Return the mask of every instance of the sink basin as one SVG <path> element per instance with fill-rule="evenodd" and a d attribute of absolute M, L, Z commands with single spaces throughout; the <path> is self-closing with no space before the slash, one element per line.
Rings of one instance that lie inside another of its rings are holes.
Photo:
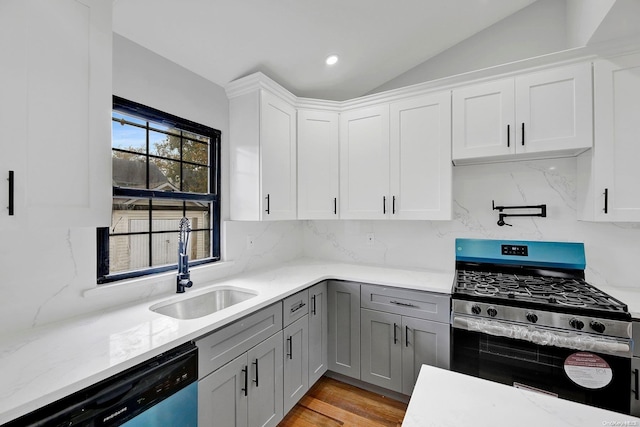
<path fill-rule="evenodd" d="M 178 319 L 193 319 L 205 316 L 235 305 L 256 296 L 257 293 L 247 290 L 243 290 L 228 288 L 217 289 L 186 299 L 174 302 L 156 304 L 150 307 L 151 311 Z"/>

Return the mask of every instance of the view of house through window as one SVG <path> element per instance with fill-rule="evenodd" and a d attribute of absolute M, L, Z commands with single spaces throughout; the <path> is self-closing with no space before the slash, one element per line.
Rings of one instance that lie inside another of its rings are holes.
<path fill-rule="evenodd" d="M 178 227 L 181 217 L 189 218 L 191 225 L 188 253 L 191 264 L 215 261 L 219 258 L 219 208 L 220 132 L 114 96 L 114 107 L 112 117 L 112 142 L 113 198 L 111 227 L 98 230 L 98 279 L 101 283 L 175 268 L 177 263 Z"/>

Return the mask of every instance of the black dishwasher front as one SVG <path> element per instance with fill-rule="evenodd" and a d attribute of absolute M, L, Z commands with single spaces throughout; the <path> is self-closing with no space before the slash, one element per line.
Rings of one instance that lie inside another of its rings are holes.
<path fill-rule="evenodd" d="M 167 426 L 197 427 L 197 347 L 189 343 L 162 354 L 116 375 L 3 425 L 3 427 L 48 426 L 54 427 L 71 426 L 89 427 L 98 426 L 154 427 Z"/>

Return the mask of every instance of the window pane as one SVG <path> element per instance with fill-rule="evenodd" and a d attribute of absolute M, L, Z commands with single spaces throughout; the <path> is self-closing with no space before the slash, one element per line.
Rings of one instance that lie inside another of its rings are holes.
<path fill-rule="evenodd" d="M 115 186 L 129 188 L 146 188 L 146 156 L 138 155 L 113 151 L 112 164 L 112 179 Z M 149 174 L 152 181 L 157 177 L 153 174 Z"/>
<path fill-rule="evenodd" d="M 161 123 L 153 122 L 149 122 L 149 127 L 152 129 L 159 130 L 159 131 L 173 134 L 179 136 L 181 135 L 181 131 L 172 126 L 169 126 Z"/>
<path fill-rule="evenodd" d="M 111 236 L 109 240 L 109 253 L 110 257 L 109 264 L 111 274 L 126 271 L 134 270 L 148 267 L 148 248 L 149 236 L 145 234 L 141 235 Z"/>
<path fill-rule="evenodd" d="M 201 135 L 185 131 L 183 131 L 182 134 L 183 137 L 186 138 L 199 141 L 202 142 L 208 143 L 210 140 L 210 138 L 206 136 Z"/>
<path fill-rule="evenodd" d="M 162 157 L 170 158 L 178 160 L 180 159 L 180 136 L 169 135 L 153 131 L 149 131 L 149 146 L 150 154 Z"/>
<path fill-rule="evenodd" d="M 197 163 L 201 165 L 209 165 L 209 148 L 208 144 L 206 144 L 192 140 L 184 139 L 183 142 L 183 160 L 188 162 Z"/>
<path fill-rule="evenodd" d="M 179 223 L 183 213 L 183 202 L 175 200 L 154 200 L 153 204 L 152 219 L 152 228 L 154 232 L 161 231 L 173 231 L 177 236 L 179 227 Z"/>
<path fill-rule="evenodd" d="M 146 120 L 130 115 L 116 111 L 113 111 L 112 116 L 113 118 L 118 120 L 121 121 L 126 121 L 141 125 L 141 126 L 146 127 Z"/>
<path fill-rule="evenodd" d="M 114 198 L 112 208 L 112 222 L 110 230 L 110 234 L 128 233 L 135 232 L 149 232 L 149 222 L 148 218 L 149 204 L 149 200 L 139 199 Z M 135 230 L 132 226 L 132 221 L 135 221 Z"/>
<path fill-rule="evenodd" d="M 161 233 L 152 235 L 152 266 L 159 266 L 169 264 L 177 264 L 178 257 L 177 253 L 178 243 L 178 233 Z"/>
<path fill-rule="evenodd" d="M 186 205 L 186 216 L 191 222 L 192 229 L 211 229 L 211 217 L 210 213 L 211 207 L 211 203 L 187 202 Z"/>
<path fill-rule="evenodd" d="M 211 251 L 210 243 L 211 241 L 210 237 L 212 232 L 208 231 L 194 231 L 190 233 L 189 252 L 190 260 L 194 260 L 203 259 L 210 257 Z"/>
<path fill-rule="evenodd" d="M 180 162 L 176 161 L 154 158 L 150 158 L 150 183 L 149 188 L 165 191 L 180 191 Z"/>
<path fill-rule="evenodd" d="M 183 164 L 183 186 L 182 190 L 187 192 L 202 193 L 208 193 L 209 187 L 209 167 L 197 166 L 189 164 Z"/>
<path fill-rule="evenodd" d="M 122 124 L 116 121 L 112 121 L 112 147 L 141 153 L 146 153 L 146 130 L 129 124 Z"/>

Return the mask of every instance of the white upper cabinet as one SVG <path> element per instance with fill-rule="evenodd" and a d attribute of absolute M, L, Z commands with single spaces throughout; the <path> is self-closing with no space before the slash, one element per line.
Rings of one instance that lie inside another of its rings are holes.
<path fill-rule="evenodd" d="M 449 91 L 436 94 L 426 95 L 394 103 L 390 107 L 390 191 L 391 203 L 390 218 L 395 219 L 413 219 L 446 220 L 451 219 L 452 188 L 451 139 L 451 96 Z"/>
<path fill-rule="evenodd" d="M 576 155 L 590 148 L 593 140 L 592 125 L 592 80 L 590 62 L 560 67 L 457 89 L 453 91 L 453 161 L 461 164 L 476 161 L 489 161 L 504 160 L 515 154 L 523 158 L 539 158 L 551 156 L 567 156 Z"/>
<path fill-rule="evenodd" d="M 640 161 L 640 145 L 637 140 L 640 132 L 640 54 L 633 54 L 605 60 L 599 60 L 594 63 L 595 138 L 594 149 L 580 156 L 578 162 L 578 219 L 601 221 L 640 221 Z"/>
<path fill-rule="evenodd" d="M 296 219 L 296 110 L 290 103 L 264 89 L 258 87 L 230 98 L 230 178 L 231 198 L 230 213 L 232 220 L 279 220 Z"/>
<path fill-rule="evenodd" d="M 389 104 L 375 106 L 347 111 L 340 116 L 340 216 L 343 219 L 385 219 L 390 208 L 389 191 Z"/>
<path fill-rule="evenodd" d="M 4 130 L 0 142 L 0 181 L 4 182 L 0 190 L 1 206 L 0 229 L 20 225 L 51 226 L 109 226 L 111 210 L 111 143 L 110 138 L 112 33 L 111 26 L 111 2 L 96 0 L 3 0 L 0 4 L 0 54 L 2 61 L 0 68 L 0 127 Z M 6 208 L 10 190 L 5 180 L 10 170 L 14 172 L 14 216 L 9 216 Z"/>
<path fill-rule="evenodd" d="M 300 109 L 298 115 L 298 219 L 338 219 L 339 187 L 339 114 L 335 112 Z"/>

